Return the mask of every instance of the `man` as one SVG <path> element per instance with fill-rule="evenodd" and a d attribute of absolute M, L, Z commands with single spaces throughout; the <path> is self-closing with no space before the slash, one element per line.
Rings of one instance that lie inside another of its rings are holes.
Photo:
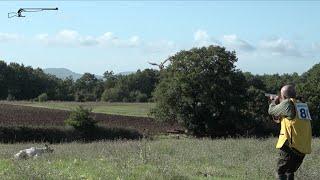
<path fill-rule="evenodd" d="M 310 114 L 307 105 L 296 100 L 296 93 L 294 85 L 287 85 L 281 88 L 281 96 L 274 99 L 270 98 L 272 101 L 269 107 L 269 114 L 273 116 L 278 117 L 281 124 L 281 128 L 279 138 L 277 143 L 276 148 L 280 149 L 280 156 L 277 163 L 277 175 L 280 180 L 289 179 L 289 180 L 294 179 L 294 173 L 300 166 L 306 154 L 311 154 L 311 141 L 312 135 L 311 131 Z"/>

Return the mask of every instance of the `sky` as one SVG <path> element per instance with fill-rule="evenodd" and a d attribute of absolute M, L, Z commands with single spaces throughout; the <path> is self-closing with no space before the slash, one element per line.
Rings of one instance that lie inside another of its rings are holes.
<path fill-rule="evenodd" d="M 296 72 L 300 74 L 308 70 L 320 60 L 320 22 L 320 2 L 314 1 L 189 1 L 105 1 L 0 1 L 0 59 L 8 62 L 16 62 L 36 68 L 67 68 L 78 73 L 88 72 L 101 75 L 108 70 L 116 73 L 148 68 L 153 68 L 148 62 L 160 62 L 182 50 L 188 50 L 194 47 L 200 47 L 212 45 L 224 46 L 227 50 L 236 51 L 238 59 L 236 65 L 238 69 L 255 74 L 291 73 Z M 26 13 L 24 18 L 8 18 L 8 12 L 15 12 L 20 8 L 53 8 L 58 7 L 59 11 L 49 11 Z"/>

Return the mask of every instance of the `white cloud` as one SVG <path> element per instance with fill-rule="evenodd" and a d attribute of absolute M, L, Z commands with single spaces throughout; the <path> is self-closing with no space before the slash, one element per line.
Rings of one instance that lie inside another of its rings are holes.
<path fill-rule="evenodd" d="M 77 39 L 81 38 L 78 32 L 73 30 L 63 30 L 59 32 L 58 33 L 56 36 L 57 40 L 63 41 L 67 42 L 79 40 Z"/>
<path fill-rule="evenodd" d="M 108 45 L 117 44 L 118 38 L 114 36 L 115 35 L 111 32 L 107 32 L 102 35 L 96 38 L 96 40 L 97 40 L 99 44 Z"/>
<path fill-rule="evenodd" d="M 223 43 L 226 47 L 241 51 L 251 51 L 255 49 L 254 47 L 247 42 L 239 38 L 237 35 L 233 34 L 231 35 L 224 35 L 222 39 Z"/>
<path fill-rule="evenodd" d="M 194 40 L 197 41 L 205 41 L 209 40 L 209 36 L 206 31 L 202 30 L 199 30 L 195 32 L 194 36 Z"/>
<path fill-rule="evenodd" d="M 157 53 L 166 52 L 170 54 L 171 53 L 175 52 L 177 48 L 177 46 L 173 41 L 165 40 L 160 40 L 158 41 L 150 42 L 146 43 L 146 50 L 149 52 L 153 53 Z"/>
<path fill-rule="evenodd" d="M 98 42 L 94 37 L 90 36 L 84 36 L 86 37 L 81 37 L 79 40 L 81 45 L 86 46 L 93 46 L 98 44 Z"/>
<path fill-rule="evenodd" d="M 197 30 L 194 34 L 194 41 L 196 46 L 200 47 L 202 46 L 217 45 L 222 44 L 216 40 L 208 35 L 207 31 L 203 30 Z"/>
<path fill-rule="evenodd" d="M 133 36 L 129 39 L 128 44 L 131 46 L 136 46 L 140 45 L 140 37 L 136 36 Z"/>
<path fill-rule="evenodd" d="M 259 47 L 261 50 L 265 50 L 266 51 L 271 52 L 272 55 L 276 55 L 293 56 L 302 56 L 302 55 L 297 46 L 293 41 L 288 40 L 281 38 L 272 38 L 274 39 L 263 40 L 260 42 Z"/>
<path fill-rule="evenodd" d="M 199 47 L 213 45 L 217 45 L 224 46 L 233 50 L 242 51 L 251 51 L 255 49 L 254 47 L 244 40 L 240 39 L 237 35 L 231 34 L 233 35 L 225 35 L 221 37 L 223 38 L 219 38 L 221 41 L 218 40 L 208 34 L 207 31 L 203 30 L 197 30 L 194 34 L 194 38 L 195 46 Z"/>
<path fill-rule="evenodd" d="M 96 46 L 98 45 L 112 47 L 135 47 L 139 45 L 140 45 L 140 38 L 137 36 L 133 36 L 128 39 L 121 39 L 117 37 L 111 32 L 107 32 L 100 36 L 81 35 L 81 34 L 76 31 L 72 30 L 61 30 L 63 31 L 59 31 L 56 35 L 51 36 L 47 34 L 40 34 L 36 36 L 36 39 L 48 45 L 61 46 Z"/>
<path fill-rule="evenodd" d="M 320 43 L 312 43 L 312 50 L 319 53 L 320 51 Z"/>
<path fill-rule="evenodd" d="M 18 35 L 19 34 L 9 33 L 1 33 L 0 31 L 0 42 L 10 42 L 17 41 L 22 39 L 22 36 Z"/>

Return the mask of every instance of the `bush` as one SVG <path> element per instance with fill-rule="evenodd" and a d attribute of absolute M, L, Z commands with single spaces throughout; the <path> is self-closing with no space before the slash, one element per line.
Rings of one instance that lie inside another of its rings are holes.
<path fill-rule="evenodd" d="M 48 99 L 48 95 L 45 93 L 40 94 L 37 98 L 38 102 L 46 102 Z"/>
<path fill-rule="evenodd" d="M 130 95 L 129 95 L 132 102 L 147 102 L 148 98 L 146 94 L 142 93 L 139 91 L 134 91 L 130 92 Z"/>
<path fill-rule="evenodd" d="M 80 91 L 81 92 L 77 92 L 75 96 L 75 100 L 78 102 L 83 102 L 92 101 L 96 101 L 97 99 L 94 94 L 90 93 L 88 93 Z"/>
<path fill-rule="evenodd" d="M 83 95 L 84 94 L 76 93 L 75 97 L 75 101 L 80 102 L 85 102 L 85 96 Z"/>
<path fill-rule="evenodd" d="M 8 101 L 14 101 L 15 99 L 15 97 L 13 95 L 9 94 L 8 93 L 7 100 Z"/>
<path fill-rule="evenodd" d="M 101 100 L 109 102 L 120 102 L 122 100 L 120 95 L 121 93 L 119 88 L 110 88 L 108 89 L 107 89 L 104 91 L 102 95 Z"/>
<path fill-rule="evenodd" d="M 96 123 L 99 121 L 94 120 L 90 115 L 92 111 L 92 109 L 88 109 L 81 106 L 79 106 L 73 111 L 72 111 L 68 119 L 66 121 L 65 119 L 65 124 L 68 125 L 72 126 L 76 129 L 82 131 L 89 131 L 96 127 Z"/>
<path fill-rule="evenodd" d="M 60 143 L 76 141 L 85 141 L 87 142 L 101 140 L 106 140 L 129 139 L 138 139 L 142 138 L 142 134 L 140 134 L 137 130 L 120 128 L 115 128 L 99 127 L 95 128 L 94 133 L 83 133 L 79 131 L 72 128 L 64 127 L 27 127 L 21 126 L 23 127 L 19 127 L 13 126 L 15 127 L 0 127 L 0 142 L 3 143 L 35 142 L 39 142 L 41 143 L 45 142 L 54 143 Z"/>

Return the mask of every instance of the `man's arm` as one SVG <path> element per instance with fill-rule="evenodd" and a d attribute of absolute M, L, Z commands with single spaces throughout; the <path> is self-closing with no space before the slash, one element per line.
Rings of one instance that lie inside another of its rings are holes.
<path fill-rule="evenodd" d="M 288 119 L 294 119 L 295 115 L 295 108 L 293 103 L 288 99 L 285 99 L 287 100 L 283 100 L 280 104 L 276 104 L 273 100 L 272 102 L 269 106 L 269 108 L 268 113 L 273 116 L 288 117 Z"/>

